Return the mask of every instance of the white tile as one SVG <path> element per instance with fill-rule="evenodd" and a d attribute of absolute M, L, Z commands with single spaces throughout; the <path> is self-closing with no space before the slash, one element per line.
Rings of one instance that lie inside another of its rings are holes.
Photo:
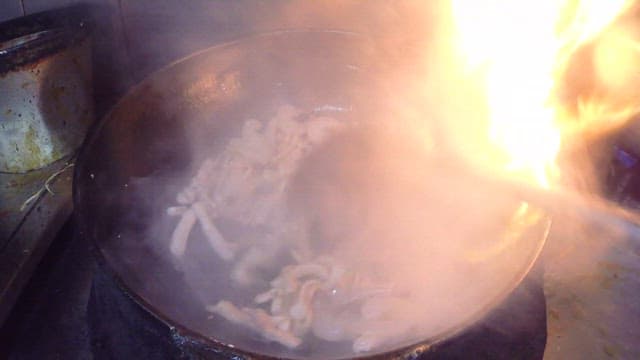
<path fill-rule="evenodd" d="M 12 19 L 23 15 L 20 0 L 3 0 L 0 6 L 0 22 Z"/>

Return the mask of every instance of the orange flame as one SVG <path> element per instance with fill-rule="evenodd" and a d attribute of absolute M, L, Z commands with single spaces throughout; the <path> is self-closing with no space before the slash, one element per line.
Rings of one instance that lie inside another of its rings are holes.
<path fill-rule="evenodd" d="M 554 93 L 557 89 L 559 80 L 571 57 L 577 49 L 603 32 L 631 3 L 626 0 L 450 0 L 453 22 L 453 42 L 457 58 L 470 73 L 480 77 L 482 91 L 485 98 L 487 123 L 484 136 L 488 138 L 491 149 L 486 154 L 491 165 L 527 181 L 532 181 L 543 187 L 550 187 L 558 178 L 556 159 L 562 140 L 563 122 L 569 122 L 567 111 L 563 111 Z M 610 66 L 616 57 L 610 54 L 619 48 L 630 49 L 619 44 L 620 34 L 613 34 L 614 40 L 609 41 L 597 60 Z M 610 81 L 623 81 L 627 70 L 619 69 Z"/>

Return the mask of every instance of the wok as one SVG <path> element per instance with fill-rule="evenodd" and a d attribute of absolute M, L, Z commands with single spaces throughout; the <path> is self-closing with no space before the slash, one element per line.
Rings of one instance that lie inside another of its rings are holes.
<path fill-rule="evenodd" d="M 389 79 L 404 71 L 393 64 L 385 63 L 383 55 L 374 43 L 357 34 L 331 31 L 291 31 L 265 34 L 214 47 L 190 56 L 155 73 L 130 90 L 92 130 L 78 158 L 74 180 L 74 200 L 79 233 L 94 242 L 99 260 L 113 275 L 125 292 L 144 308 L 174 329 L 177 335 L 227 355 L 244 357 L 341 358 L 353 356 L 349 346 L 308 346 L 298 350 L 289 350 L 247 335 L 244 331 L 218 319 L 209 319 L 204 307 L 207 301 L 214 301 L 230 289 L 224 268 L 215 268 L 216 256 L 194 255 L 192 265 L 178 264 L 168 255 L 167 246 L 171 225 L 154 226 L 180 187 L 185 185 L 203 158 L 218 150 L 231 135 L 236 134 L 243 121 L 250 118 L 260 119 L 277 103 L 292 104 L 303 109 L 350 109 L 350 117 L 370 115 L 382 100 Z M 545 218 L 524 233 L 510 254 L 510 267 L 493 270 L 509 273 L 495 284 L 492 291 L 463 318 L 454 319 L 434 334 L 420 335 L 376 352 L 356 355 L 394 355 L 415 354 L 475 323 L 503 300 L 519 283 L 531 268 L 543 245 L 550 225 Z M 189 276 L 185 274 L 185 266 L 197 267 L 204 264 L 213 264 L 215 271 L 200 276 L 207 277 L 200 288 L 195 289 Z"/>

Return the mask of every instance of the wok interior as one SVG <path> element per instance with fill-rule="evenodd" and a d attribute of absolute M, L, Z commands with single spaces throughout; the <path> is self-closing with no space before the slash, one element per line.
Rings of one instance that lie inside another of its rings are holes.
<path fill-rule="evenodd" d="M 502 195 L 498 190 L 480 188 L 473 179 L 452 176 L 430 155 L 424 153 L 408 132 L 387 131 L 379 123 L 403 121 L 382 93 L 391 74 L 372 44 L 356 35 L 330 32 L 291 32 L 261 36 L 205 51 L 162 70 L 132 90 L 103 121 L 86 146 L 77 166 L 75 198 L 81 230 L 96 242 L 101 256 L 127 289 L 151 311 L 181 330 L 255 353 L 279 357 L 325 358 L 354 356 L 348 344 L 330 344 L 319 341 L 306 342 L 294 351 L 265 341 L 220 319 L 210 319 L 203 306 L 224 298 L 251 299 L 249 291 L 232 286 L 228 276 L 229 267 L 212 253 L 191 246 L 184 257 L 190 261 L 176 262 L 167 251 L 172 224 L 163 213 L 181 187 L 185 186 L 203 159 L 219 151 L 230 137 L 237 135 L 245 119 L 266 119 L 279 105 L 290 104 L 301 109 L 315 109 L 326 105 L 351 110 L 331 115 L 346 122 L 359 122 L 355 129 L 340 135 L 318 148 L 302 166 L 291 190 L 291 207 L 299 207 L 318 227 L 316 246 L 333 248 L 343 259 L 357 259 L 364 270 L 371 263 L 382 264 L 389 277 L 424 297 L 423 311 L 411 315 L 427 326 L 392 346 L 398 348 L 422 341 L 436 341 L 472 323 L 503 299 L 529 270 L 541 247 L 547 226 L 543 216 L 518 232 L 518 239 L 496 253 L 483 251 L 503 240 L 520 202 Z M 225 236 L 260 236 L 260 229 L 242 229 L 230 223 L 219 225 Z M 338 214 L 334 211 L 336 198 L 342 205 Z M 470 263 L 469 253 L 482 254 Z"/>

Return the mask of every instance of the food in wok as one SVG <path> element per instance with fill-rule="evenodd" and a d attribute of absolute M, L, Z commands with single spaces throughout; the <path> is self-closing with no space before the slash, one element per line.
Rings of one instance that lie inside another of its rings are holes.
<path fill-rule="evenodd" d="M 349 341 L 355 353 L 370 351 L 405 338 L 419 325 L 417 315 L 422 303 L 421 292 L 397 281 L 398 254 L 389 254 L 392 261 L 363 253 L 360 259 L 354 260 L 344 255 L 357 253 L 353 246 L 367 246 L 354 238 L 362 237 L 362 230 L 357 235 L 348 229 L 363 228 L 352 224 L 361 221 L 387 222 L 380 217 L 365 215 L 382 209 L 392 216 L 428 216 L 451 222 L 458 214 L 426 215 L 423 205 L 431 202 L 440 205 L 458 201 L 455 197 L 431 194 L 431 200 L 420 196 L 423 186 L 414 184 L 427 178 L 409 175 L 405 162 L 427 159 L 411 155 L 404 161 L 366 160 L 381 149 L 372 139 L 344 134 L 362 132 L 356 122 L 345 123 L 314 111 L 306 112 L 284 104 L 269 121 L 247 120 L 239 135 L 229 140 L 223 151 L 203 161 L 189 185 L 176 195 L 175 204 L 167 209 L 167 214 L 178 218 L 169 246 L 172 254 L 183 261 L 193 228 L 199 226 L 204 237 L 220 260 L 231 263 L 229 277 L 235 286 L 253 289 L 253 298 L 234 301 L 223 298 L 205 307 L 211 313 L 288 348 L 297 348 L 307 339 L 313 337 L 327 341 Z M 503 251 L 529 227 L 540 219 L 540 213 L 530 212 L 524 202 L 508 221 L 514 225 L 502 241 L 480 251 L 455 246 L 431 247 L 427 250 L 447 259 L 447 252 L 458 251 L 471 263 L 481 261 Z M 262 235 L 249 240 L 225 236 L 215 224 L 222 219 L 231 220 L 244 226 L 259 228 Z M 372 238 L 385 233 L 393 238 L 423 236 L 427 233 L 415 234 L 411 228 L 424 219 L 417 218 L 399 222 L 410 229 L 396 230 L 391 235 L 383 225 Z M 348 173 L 360 170 L 352 164 L 340 165 L 355 159 L 379 169 L 354 176 Z M 339 216 L 319 221 L 317 211 L 340 212 Z M 491 231 L 484 222 L 473 224 L 475 234 Z M 427 235 L 447 237 L 446 227 Z M 413 245 L 399 248 L 401 252 L 412 251 L 412 246 L 422 246 L 413 239 Z M 332 193 L 327 187 L 342 186 L 342 193 Z M 388 203 L 378 206 L 368 203 L 372 199 Z M 448 209 L 441 207 L 426 210 L 447 213 Z M 417 164 L 410 170 L 420 174 L 421 164 Z M 476 218 L 487 220 L 481 208 Z M 324 171 L 308 170 L 310 166 L 319 166 Z M 404 151 L 399 154 L 389 147 L 390 154 L 407 155 Z M 393 207 L 407 207 L 411 210 L 392 210 Z M 339 217 L 349 225 L 335 223 Z M 406 201 L 411 195 L 418 201 Z M 416 148 L 410 148 L 410 152 L 421 152 Z M 492 203 L 506 200 L 493 198 Z M 377 226 L 364 225 L 370 230 Z M 409 256 L 407 262 L 416 261 Z"/>

